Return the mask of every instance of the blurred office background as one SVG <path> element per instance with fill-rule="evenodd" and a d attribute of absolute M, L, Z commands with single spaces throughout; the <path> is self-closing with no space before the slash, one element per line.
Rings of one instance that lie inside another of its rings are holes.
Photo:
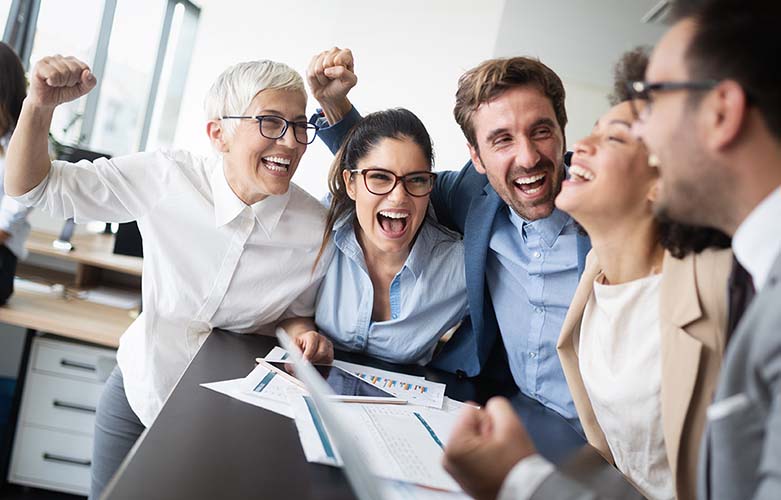
<path fill-rule="evenodd" d="M 57 53 L 79 57 L 92 65 L 100 85 L 86 97 L 58 108 L 51 132 L 55 141 L 116 156 L 137 151 L 173 146 L 210 154 L 202 105 L 204 95 L 216 76 L 227 66 L 240 61 L 262 58 L 284 61 L 304 74 L 311 56 L 334 45 L 353 49 L 359 83 L 350 96 L 362 112 L 404 105 L 419 115 L 433 136 L 439 169 L 459 169 L 468 158 L 464 139 L 451 114 L 459 75 L 484 59 L 497 56 L 536 55 L 560 74 L 565 83 L 570 123 L 566 131 L 569 145 L 588 132 L 607 104 L 612 66 L 622 52 L 639 44 L 653 44 L 664 31 L 664 19 L 654 15 L 658 0 L 398 0 L 394 2 L 355 0 L 0 0 L 0 27 L 4 40 L 16 49 L 28 69 L 43 56 Z M 306 154 L 294 180 L 318 198 L 326 192 L 326 175 L 332 155 L 317 141 Z M 15 376 L 18 365 L 18 350 L 7 346 L 10 336 L 0 336 L 0 376 Z M 34 228 L 57 233 L 62 224 L 35 210 L 30 218 Z"/>

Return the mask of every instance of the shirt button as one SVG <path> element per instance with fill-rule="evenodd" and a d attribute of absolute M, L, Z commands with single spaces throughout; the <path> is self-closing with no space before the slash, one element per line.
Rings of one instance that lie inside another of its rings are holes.
<path fill-rule="evenodd" d="M 536 358 L 536 353 L 534 352 L 529 352 L 529 357 L 533 359 Z"/>
<path fill-rule="evenodd" d="M 538 313 L 542 313 L 543 311 L 544 310 L 540 307 L 536 307 L 535 306 L 534 311 Z"/>
<path fill-rule="evenodd" d="M 397 314 L 393 314 L 392 317 L 393 320 L 398 319 L 398 315 Z"/>
<path fill-rule="evenodd" d="M 541 258 L 542 255 L 541 252 L 537 251 L 536 250 L 533 254 L 534 258 Z"/>

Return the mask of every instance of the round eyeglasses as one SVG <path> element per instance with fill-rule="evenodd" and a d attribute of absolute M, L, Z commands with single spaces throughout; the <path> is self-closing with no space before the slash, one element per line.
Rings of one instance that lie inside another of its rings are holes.
<path fill-rule="evenodd" d="M 403 184 L 405 191 L 410 195 L 414 197 L 422 197 L 427 195 L 433 190 L 434 184 L 437 174 L 429 171 L 412 172 L 403 176 L 399 176 L 392 172 L 384 169 L 371 168 L 369 169 L 352 169 L 349 173 L 362 175 L 367 189 L 370 193 L 377 195 L 384 195 L 393 191 L 400 181 Z"/>
<path fill-rule="evenodd" d="M 315 139 L 320 126 L 304 121 L 289 121 L 281 117 L 274 115 L 266 115 L 246 116 L 230 115 L 221 117 L 224 119 L 254 119 L 258 121 L 260 134 L 266 139 L 276 140 L 284 136 L 290 126 L 293 128 L 295 141 L 303 145 L 311 144 Z"/>

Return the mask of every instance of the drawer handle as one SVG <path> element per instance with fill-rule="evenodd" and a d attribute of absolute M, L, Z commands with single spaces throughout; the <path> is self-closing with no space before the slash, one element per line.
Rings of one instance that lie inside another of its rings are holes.
<path fill-rule="evenodd" d="M 95 372 L 96 370 L 96 366 L 84 363 L 62 359 L 60 363 L 62 367 L 71 368 L 81 369 L 83 370 Z"/>
<path fill-rule="evenodd" d="M 52 405 L 57 408 L 65 409 L 95 414 L 96 412 L 96 408 L 88 406 L 54 400 Z"/>
<path fill-rule="evenodd" d="M 45 452 L 43 455 L 43 459 L 47 461 L 77 465 L 87 467 L 91 467 L 91 460 L 83 459 L 77 459 L 59 455 L 47 453 Z"/>

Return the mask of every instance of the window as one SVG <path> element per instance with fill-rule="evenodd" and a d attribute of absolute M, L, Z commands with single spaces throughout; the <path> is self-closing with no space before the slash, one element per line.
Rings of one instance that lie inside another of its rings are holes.
<path fill-rule="evenodd" d="M 4 34 L 5 27 L 7 23 L 10 12 L 11 5 L 13 0 L 0 0 L 0 29 Z"/>
<path fill-rule="evenodd" d="M 93 66 L 100 27 L 99 21 L 103 12 L 103 0 L 72 0 L 65 2 L 58 0 L 41 0 L 32 47 L 29 59 L 29 69 L 43 57 L 56 54 L 71 55 Z M 54 137 L 60 142 L 72 144 L 80 144 L 83 119 L 87 98 L 82 98 L 60 106 L 55 110 L 51 130 Z M 84 22 L 87 20 L 98 20 L 98 22 Z M 79 29 L 72 28 L 79 25 Z"/>
<path fill-rule="evenodd" d="M 98 79 L 98 86 L 85 97 L 58 107 L 54 116 L 51 133 L 58 142 L 75 145 L 112 155 L 125 154 L 145 149 L 148 142 L 156 146 L 169 145 L 175 133 L 183 87 L 189 65 L 200 10 L 188 0 L 28 0 L 0 0 L 0 16 L 9 17 L 9 12 L 14 12 L 15 23 L 7 23 L 4 36 L 20 55 L 27 68 L 44 56 L 56 54 L 73 55 L 88 63 Z"/>
<path fill-rule="evenodd" d="M 115 155 L 131 153 L 138 150 L 149 95 L 153 81 L 159 36 L 164 18 L 166 4 L 158 0 L 118 1 L 112 28 L 104 74 L 102 80 L 90 145 L 95 151 L 107 151 Z"/>

